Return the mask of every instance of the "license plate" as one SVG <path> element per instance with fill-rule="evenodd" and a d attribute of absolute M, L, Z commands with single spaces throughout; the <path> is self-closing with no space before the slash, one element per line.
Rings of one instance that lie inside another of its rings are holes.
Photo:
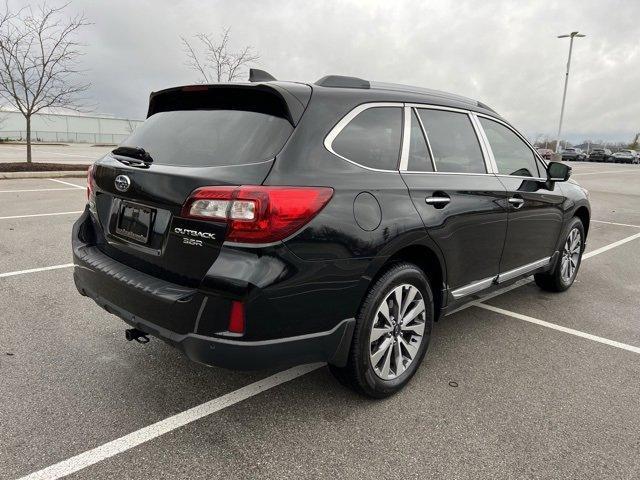
<path fill-rule="evenodd" d="M 119 213 L 116 228 L 116 233 L 121 236 L 128 238 L 137 242 L 146 244 L 149 240 L 149 236 L 154 210 L 137 204 L 133 204 L 126 202 L 122 202 Z"/>

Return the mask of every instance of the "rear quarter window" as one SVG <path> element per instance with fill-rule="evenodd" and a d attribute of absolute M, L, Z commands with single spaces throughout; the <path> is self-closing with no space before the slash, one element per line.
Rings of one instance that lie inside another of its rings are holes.
<path fill-rule="evenodd" d="M 121 144 L 125 146 L 142 147 L 150 153 L 155 164 L 175 165 L 197 167 L 241 165 L 272 159 L 281 150 L 293 130 L 292 125 L 284 118 L 259 112 L 238 110 L 178 110 L 157 113 L 148 118 L 136 131 Z"/>
<path fill-rule="evenodd" d="M 360 113 L 345 126 L 333 141 L 331 145 L 332 150 L 339 155 L 351 161 L 370 168 L 389 170 L 397 169 L 400 152 L 402 129 L 402 109 L 398 107 L 371 107 Z"/>

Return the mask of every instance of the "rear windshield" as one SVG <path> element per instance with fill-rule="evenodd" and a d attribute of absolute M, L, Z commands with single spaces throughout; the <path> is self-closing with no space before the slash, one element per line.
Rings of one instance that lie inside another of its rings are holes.
<path fill-rule="evenodd" d="M 121 144 L 127 146 L 142 147 L 152 156 L 154 164 L 175 165 L 197 167 L 237 165 L 258 162 L 274 158 L 294 129 L 286 119 L 268 114 L 241 110 L 177 110 L 157 113 L 151 116 Z"/>

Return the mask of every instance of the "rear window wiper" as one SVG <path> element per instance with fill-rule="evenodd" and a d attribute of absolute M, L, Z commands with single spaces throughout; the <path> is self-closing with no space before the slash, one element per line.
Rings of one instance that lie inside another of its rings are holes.
<path fill-rule="evenodd" d="M 153 159 L 149 153 L 142 147 L 119 146 L 111 152 L 115 159 L 127 165 L 133 166 L 148 167 L 153 161 Z"/>

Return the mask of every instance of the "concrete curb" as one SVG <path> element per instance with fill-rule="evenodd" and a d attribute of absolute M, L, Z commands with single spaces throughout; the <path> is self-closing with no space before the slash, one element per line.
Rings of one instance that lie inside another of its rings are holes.
<path fill-rule="evenodd" d="M 41 172 L 0 172 L 0 179 L 19 179 L 42 178 L 85 178 L 87 174 L 86 171 L 45 171 Z"/>

